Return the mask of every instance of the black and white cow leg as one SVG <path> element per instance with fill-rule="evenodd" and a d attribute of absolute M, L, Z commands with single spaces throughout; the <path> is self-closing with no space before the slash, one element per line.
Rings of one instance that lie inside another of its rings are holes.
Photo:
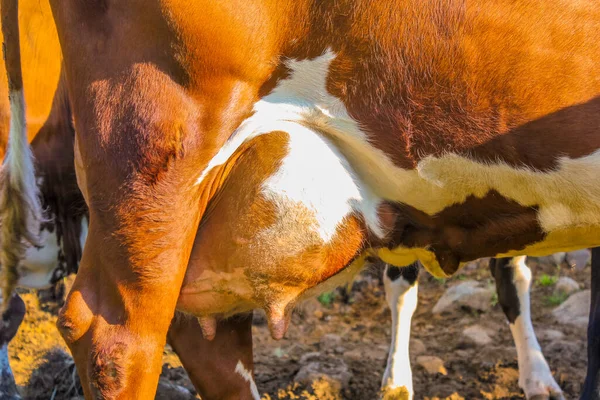
<path fill-rule="evenodd" d="M 416 308 L 418 300 L 418 285 L 419 263 L 414 263 L 406 267 L 397 267 L 386 265 L 384 276 L 384 283 L 387 302 L 391 310 L 392 320 L 392 334 L 391 345 L 386 368 L 382 382 L 382 392 L 384 397 L 408 399 L 412 399 L 414 395 L 413 390 L 412 374 L 409 357 L 409 343 L 412 317 Z"/>
<path fill-rule="evenodd" d="M 591 301 L 588 330 L 588 364 L 587 375 L 580 400 L 600 400 L 600 247 L 592 249 L 592 267 L 591 290 Z"/>
<path fill-rule="evenodd" d="M 536 337 L 531 320 L 530 305 L 530 289 L 532 277 L 531 271 L 526 264 L 526 256 L 495 259 L 490 260 L 490 270 L 495 279 L 499 302 L 508 320 L 517 351 L 519 371 L 519 385 L 525 393 L 527 399 L 564 399 L 561 388 L 554 379 Z"/>
<path fill-rule="evenodd" d="M 11 299 L 9 306 L 2 316 L 0 323 L 0 399 L 15 400 L 20 398 L 12 371 L 9 363 L 8 350 L 8 345 L 10 341 L 16 334 L 25 314 L 26 309 L 23 300 L 15 293 Z"/>

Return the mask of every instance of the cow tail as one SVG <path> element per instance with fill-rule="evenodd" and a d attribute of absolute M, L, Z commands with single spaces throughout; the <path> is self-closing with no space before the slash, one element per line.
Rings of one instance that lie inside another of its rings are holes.
<path fill-rule="evenodd" d="M 0 173 L 0 263 L 2 267 L 0 286 L 2 288 L 3 310 L 10 304 L 10 299 L 16 287 L 19 277 L 19 265 L 29 246 L 39 246 L 40 228 L 42 221 L 42 208 L 34 168 L 34 158 L 28 142 L 20 51 L 18 12 L 18 0 L 0 0 L 2 33 L 4 38 L 3 53 L 8 79 L 10 110 L 10 127 L 7 150 Z"/>

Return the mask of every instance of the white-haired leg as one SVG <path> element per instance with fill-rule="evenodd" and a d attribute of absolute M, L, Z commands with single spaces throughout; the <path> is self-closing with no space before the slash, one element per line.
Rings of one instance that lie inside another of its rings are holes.
<path fill-rule="evenodd" d="M 418 279 L 419 266 L 417 262 L 409 266 L 400 268 L 387 265 L 384 274 L 384 282 L 387 301 L 391 311 L 392 319 L 392 340 L 386 368 L 382 382 L 383 397 L 389 396 L 395 398 L 401 398 L 412 399 L 414 395 L 413 391 L 412 374 L 409 356 L 409 347 L 411 323 L 412 317 L 416 308 L 418 299 Z"/>
<path fill-rule="evenodd" d="M 490 269 L 496 281 L 499 302 L 509 321 L 509 324 L 517 350 L 519 370 L 519 385 L 524 391 L 527 399 L 564 399 L 561 389 L 554 379 L 536 337 L 531 319 L 530 304 L 530 296 L 529 292 L 532 278 L 532 272 L 526 264 L 526 256 L 512 258 L 494 259 L 490 260 Z"/>

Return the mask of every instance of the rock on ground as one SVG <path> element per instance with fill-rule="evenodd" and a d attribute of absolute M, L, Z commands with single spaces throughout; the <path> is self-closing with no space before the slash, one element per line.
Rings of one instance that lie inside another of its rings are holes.
<path fill-rule="evenodd" d="M 422 367 L 430 374 L 435 374 L 439 373 L 443 375 L 447 375 L 447 371 L 442 360 L 438 357 L 434 356 L 419 356 L 416 361 L 418 365 Z"/>
<path fill-rule="evenodd" d="M 591 253 L 589 249 L 583 249 L 581 250 L 574 251 L 566 254 L 566 260 L 569 265 L 577 270 L 581 270 L 587 266 L 591 260 Z"/>
<path fill-rule="evenodd" d="M 488 311 L 491 307 L 491 301 L 495 292 L 491 288 L 483 287 L 481 283 L 474 281 L 465 281 L 448 289 L 437 302 L 432 311 L 435 315 L 460 309 L 464 307 L 480 311 Z"/>
<path fill-rule="evenodd" d="M 342 389 L 347 388 L 352 375 L 346 363 L 339 357 L 335 357 L 321 358 L 319 353 L 313 353 L 306 357 L 302 357 L 300 364 L 304 363 L 294 378 L 295 382 L 309 386 L 315 381 L 324 380 L 328 382 L 333 386 Z"/>
<path fill-rule="evenodd" d="M 560 331 L 551 329 L 545 329 L 538 332 L 537 331 L 537 336 L 539 340 L 546 340 L 550 341 L 559 340 L 563 338 L 564 338 L 564 333 Z"/>
<path fill-rule="evenodd" d="M 569 277 L 561 277 L 555 285 L 554 293 L 563 293 L 567 295 L 571 295 L 571 294 L 580 290 L 580 286 L 576 281 Z"/>
<path fill-rule="evenodd" d="M 342 345 L 342 340 L 340 336 L 335 334 L 326 334 L 322 336 L 321 341 L 320 339 L 319 347 L 321 351 L 331 351 Z"/>
<path fill-rule="evenodd" d="M 591 298 L 591 290 L 585 290 L 580 292 L 579 292 L 572 295 L 561 305 L 552 311 L 554 318 L 562 324 L 568 324 L 578 326 L 584 328 L 588 326 L 589 313 Z"/>
<path fill-rule="evenodd" d="M 192 400 L 196 397 L 187 389 L 182 386 L 173 383 L 168 381 L 167 379 L 161 378 L 159 382 L 156 394 L 155 400 Z"/>
<path fill-rule="evenodd" d="M 422 340 L 410 338 L 409 349 L 409 354 L 412 356 L 416 356 L 424 354 L 426 351 L 426 347 Z"/>
<path fill-rule="evenodd" d="M 469 340 L 478 345 L 486 345 L 492 343 L 492 339 L 489 333 L 486 329 L 479 325 L 475 325 L 465 328 L 462 334 Z"/>

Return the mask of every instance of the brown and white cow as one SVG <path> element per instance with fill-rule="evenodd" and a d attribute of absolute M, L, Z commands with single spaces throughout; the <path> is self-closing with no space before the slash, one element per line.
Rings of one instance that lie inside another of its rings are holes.
<path fill-rule="evenodd" d="M 260 307 L 267 310 L 273 337 L 284 335 L 292 307 L 298 299 L 352 275 L 373 254 L 394 265 L 406 265 L 418 258 L 434 275 L 451 275 L 465 262 L 482 256 L 534 255 L 600 244 L 599 134 L 600 52 L 600 12 L 593 1 L 565 2 L 420 1 L 308 0 L 197 1 L 51 0 L 64 57 L 66 81 L 76 126 L 75 158 L 78 182 L 90 211 L 89 233 L 77 279 L 58 323 L 74 355 L 87 398 L 149 398 L 156 388 L 162 346 L 176 309 L 199 316 L 205 335 L 213 336 L 218 318 Z M 7 56 L 14 108 L 21 113 L 18 55 L 10 39 Z M 3 0 L 4 38 L 15 38 L 8 9 L 15 1 Z M 30 236 L 23 222 L 15 227 L 17 237 Z M 23 183 L 33 182 L 33 173 L 17 175 Z M 29 216 L 21 201 L 14 208 Z M 598 355 L 597 343 L 589 353 Z M 25 145 L 18 152 L 27 158 Z"/>

